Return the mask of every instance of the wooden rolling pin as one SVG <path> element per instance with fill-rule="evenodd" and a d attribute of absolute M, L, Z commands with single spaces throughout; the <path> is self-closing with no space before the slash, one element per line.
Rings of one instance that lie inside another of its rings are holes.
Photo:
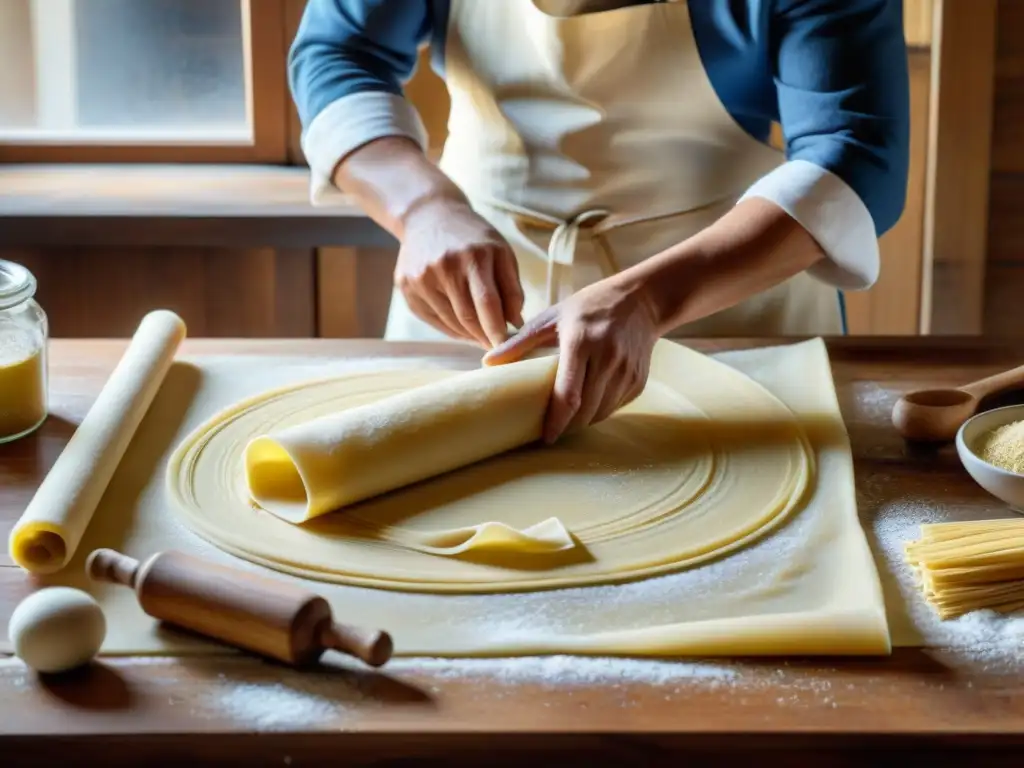
<path fill-rule="evenodd" d="M 253 652 L 290 664 L 301 666 L 312 664 L 329 648 L 357 657 L 373 667 L 383 666 L 390 658 L 394 646 L 387 632 L 362 629 L 334 622 L 329 604 L 324 598 L 293 585 L 215 564 L 175 551 L 158 552 L 143 563 L 110 549 L 97 549 L 90 554 L 86 563 L 86 572 L 92 580 L 133 587 L 143 610 L 152 617 Z"/>

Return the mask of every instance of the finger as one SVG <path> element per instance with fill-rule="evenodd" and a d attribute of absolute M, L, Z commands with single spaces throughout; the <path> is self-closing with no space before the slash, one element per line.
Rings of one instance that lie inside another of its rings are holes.
<path fill-rule="evenodd" d="M 629 396 L 636 387 L 636 377 L 630 370 L 621 370 L 611 381 L 605 389 L 601 403 L 589 424 L 597 424 L 605 420 L 615 413 L 621 406 L 625 405 Z"/>
<path fill-rule="evenodd" d="M 441 288 L 427 287 L 420 295 L 442 322 L 452 329 L 454 335 L 476 343 L 480 342 L 460 321 L 456 315 L 447 292 Z"/>
<path fill-rule="evenodd" d="M 644 371 L 637 375 L 635 381 L 623 398 L 621 405 L 624 406 L 632 402 L 641 396 L 645 390 L 648 376 L 647 372 Z"/>
<path fill-rule="evenodd" d="M 651 355 L 649 353 L 642 357 L 638 367 L 635 382 L 633 387 L 623 404 L 628 403 L 642 395 L 646 387 L 650 373 Z"/>
<path fill-rule="evenodd" d="M 632 402 L 642 395 L 646 387 L 649 374 L 649 363 L 641 363 L 634 372 L 630 385 L 625 394 L 621 399 L 618 407 L 620 408 Z"/>
<path fill-rule="evenodd" d="M 492 349 L 484 357 L 482 362 L 486 365 L 501 365 L 519 360 L 538 347 L 553 343 L 557 338 L 557 306 L 543 311 L 526 323 L 518 333 Z"/>
<path fill-rule="evenodd" d="M 546 417 L 544 431 L 544 441 L 552 444 L 561 436 L 580 408 L 582 397 L 582 391 L 588 367 L 588 360 L 586 354 L 578 340 L 570 340 L 563 344 L 560 357 L 553 390 Z"/>
<path fill-rule="evenodd" d="M 587 374 L 583 384 L 580 407 L 569 426 L 568 430 L 576 430 L 590 425 L 604 401 L 606 391 L 617 384 L 614 376 L 618 373 L 613 365 L 609 365 L 607 360 L 591 358 L 587 367 Z"/>
<path fill-rule="evenodd" d="M 524 302 L 524 295 L 521 284 L 517 260 L 509 247 L 496 257 L 494 270 L 497 286 L 502 299 L 502 303 L 505 320 L 519 329 L 523 324 L 522 310 Z"/>
<path fill-rule="evenodd" d="M 470 270 L 468 277 L 469 290 L 475 311 L 485 334 L 490 343 L 489 346 L 494 347 L 504 342 L 508 338 L 506 318 L 503 309 L 503 301 L 496 284 L 493 270 L 489 264 L 487 268 L 475 268 Z"/>
<path fill-rule="evenodd" d="M 450 304 L 455 321 L 473 338 L 485 348 L 490 348 L 490 344 L 487 336 L 482 329 L 470 291 L 468 279 L 464 274 L 451 274 L 445 276 L 443 291 Z"/>
<path fill-rule="evenodd" d="M 459 330 L 448 325 L 434 312 L 428 304 L 415 293 L 410 291 L 408 294 L 402 293 L 410 309 L 415 315 L 435 329 L 450 337 L 472 341 L 467 335 Z"/>
<path fill-rule="evenodd" d="M 431 318 L 437 328 L 450 337 L 473 341 L 454 320 L 444 296 L 440 295 L 425 282 L 421 281 L 411 282 L 400 286 L 404 296 L 411 309 L 424 319 Z"/>

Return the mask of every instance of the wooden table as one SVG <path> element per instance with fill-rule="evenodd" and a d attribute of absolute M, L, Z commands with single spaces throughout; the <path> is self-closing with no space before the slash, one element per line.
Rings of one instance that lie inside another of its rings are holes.
<path fill-rule="evenodd" d="M 87 757 L 105 765 L 235 763 L 247 765 L 362 764 L 429 758 L 444 763 L 510 764 L 552 753 L 575 764 L 602 762 L 680 765 L 683 759 L 765 758 L 765 750 L 786 763 L 830 760 L 829 765 L 906 763 L 898 750 L 913 749 L 912 757 L 946 765 L 970 752 L 971 765 L 1019 764 L 1024 731 L 1024 664 L 981 665 L 942 651 L 903 650 L 880 660 L 736 661 L 728 685 L 693 674 L 674 680 L 600 686 L 455 675 L 407 661 L 381 673 L 331 667 L 304 674 L 246 657 L 110 660 L 64 680 L 41 681 L 14 660 L 0 660 L 0 762 L 5 765 L 49 764 Z M 887 498 L 984 499 L 948 447 L 936 453 L 908 449 L 887 422 L 892 402 L 904 390 L 937 383 L 962 383 L 1024 360 L 1024 347 L 967 339 L 841 339 L 829 344 L 840 401 L 852 440 L 859 484 L 872 483 L 864 520 Z M 38 434 L 0 449 L 0 527 L 5 536 L 89 406 L 125 345 L 120 341 L 57 341 L 51 352 L 52 417 Z M 325 354 L 365 357 L 423 355 L 427 345 L 386 345 L 376 341 L 189 341 L 184 353 Z M 8 561 L 0 570 L 0 620 L 6 621 L 25 585 L 25 575 Z M 471 366 L 473 354 L 455 345 L 436 345 L 430 350 L 451 365 Z M 693 342 L 703 350 L 752 346 L 766 341 Z"/>

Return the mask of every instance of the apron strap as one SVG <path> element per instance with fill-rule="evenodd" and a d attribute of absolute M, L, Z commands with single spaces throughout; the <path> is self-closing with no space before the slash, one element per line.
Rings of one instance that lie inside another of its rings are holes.
<path fill-rule="evenodd" d="M 546 293 L 549 307 L 557 302 L 560 289 L 559 267 L 572 268 L 580 234 L 587 233 L 603 258 L 601 266 L 605 278 L 621 271 L 614 254 L 604 235 L 610 231 L 632 225 L 674 218 L 692 211 L 681 210 L 629 217 L 613 217 L 610 211 L 598 208 L 585 210 L 570 219 L 565 220 L 489 196 L 476 199 L 485 205 L 513 216 L 519 224 L 551 232 L 546 252 L 547 272 Z"/>
<path fill-rule="evenodd" d="M 602 266 L 605 277 L 618 271 L 615 260 L 603 238 L 597 237 L 597 227 L 609 218 L 610 212 L 603 209 L 587 210 L 568 220 L 564 220 L 522 207 L 504 200 L 488 197 L 481 201 L 491 207 L 514 216 L 518 224 L 537 228 L 551 233 L 546 251 L 547 273 L 546 288 L 548 307 L 558 302 L 561 284 L 559 267 L 572 267 L 580 235 L 584 230 L 592 235 L 605 262 Z"/>

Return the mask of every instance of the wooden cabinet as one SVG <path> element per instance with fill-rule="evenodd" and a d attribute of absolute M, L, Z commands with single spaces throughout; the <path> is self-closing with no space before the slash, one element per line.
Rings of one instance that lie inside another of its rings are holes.
<path fill-rule="evenodd" d="M 1004 0 L 999 5 L 998 30 L 995 71 L 989 218 L 988 223 L 988 251 L 984 266 L 982 327 L 985 335 L 1008 336 L 1024 336 L 1024 186 L 1024 91 L 1024 1 Z"/>
<path fill-rule="evenodd" d="M 20 262 L 31 270 L 38 280 L 37 298 L 47 313 L 54 337 L 124 337 L 130 335 L 146 312 L 155 308 L 169 308 L 184 318 L 191 336 L 234 337 L 308 337 L 316 335 L 315 266 L 313 250 L 185 248 L 134 248 L 85 247 L 2 252 L 0 256 Z"/>

